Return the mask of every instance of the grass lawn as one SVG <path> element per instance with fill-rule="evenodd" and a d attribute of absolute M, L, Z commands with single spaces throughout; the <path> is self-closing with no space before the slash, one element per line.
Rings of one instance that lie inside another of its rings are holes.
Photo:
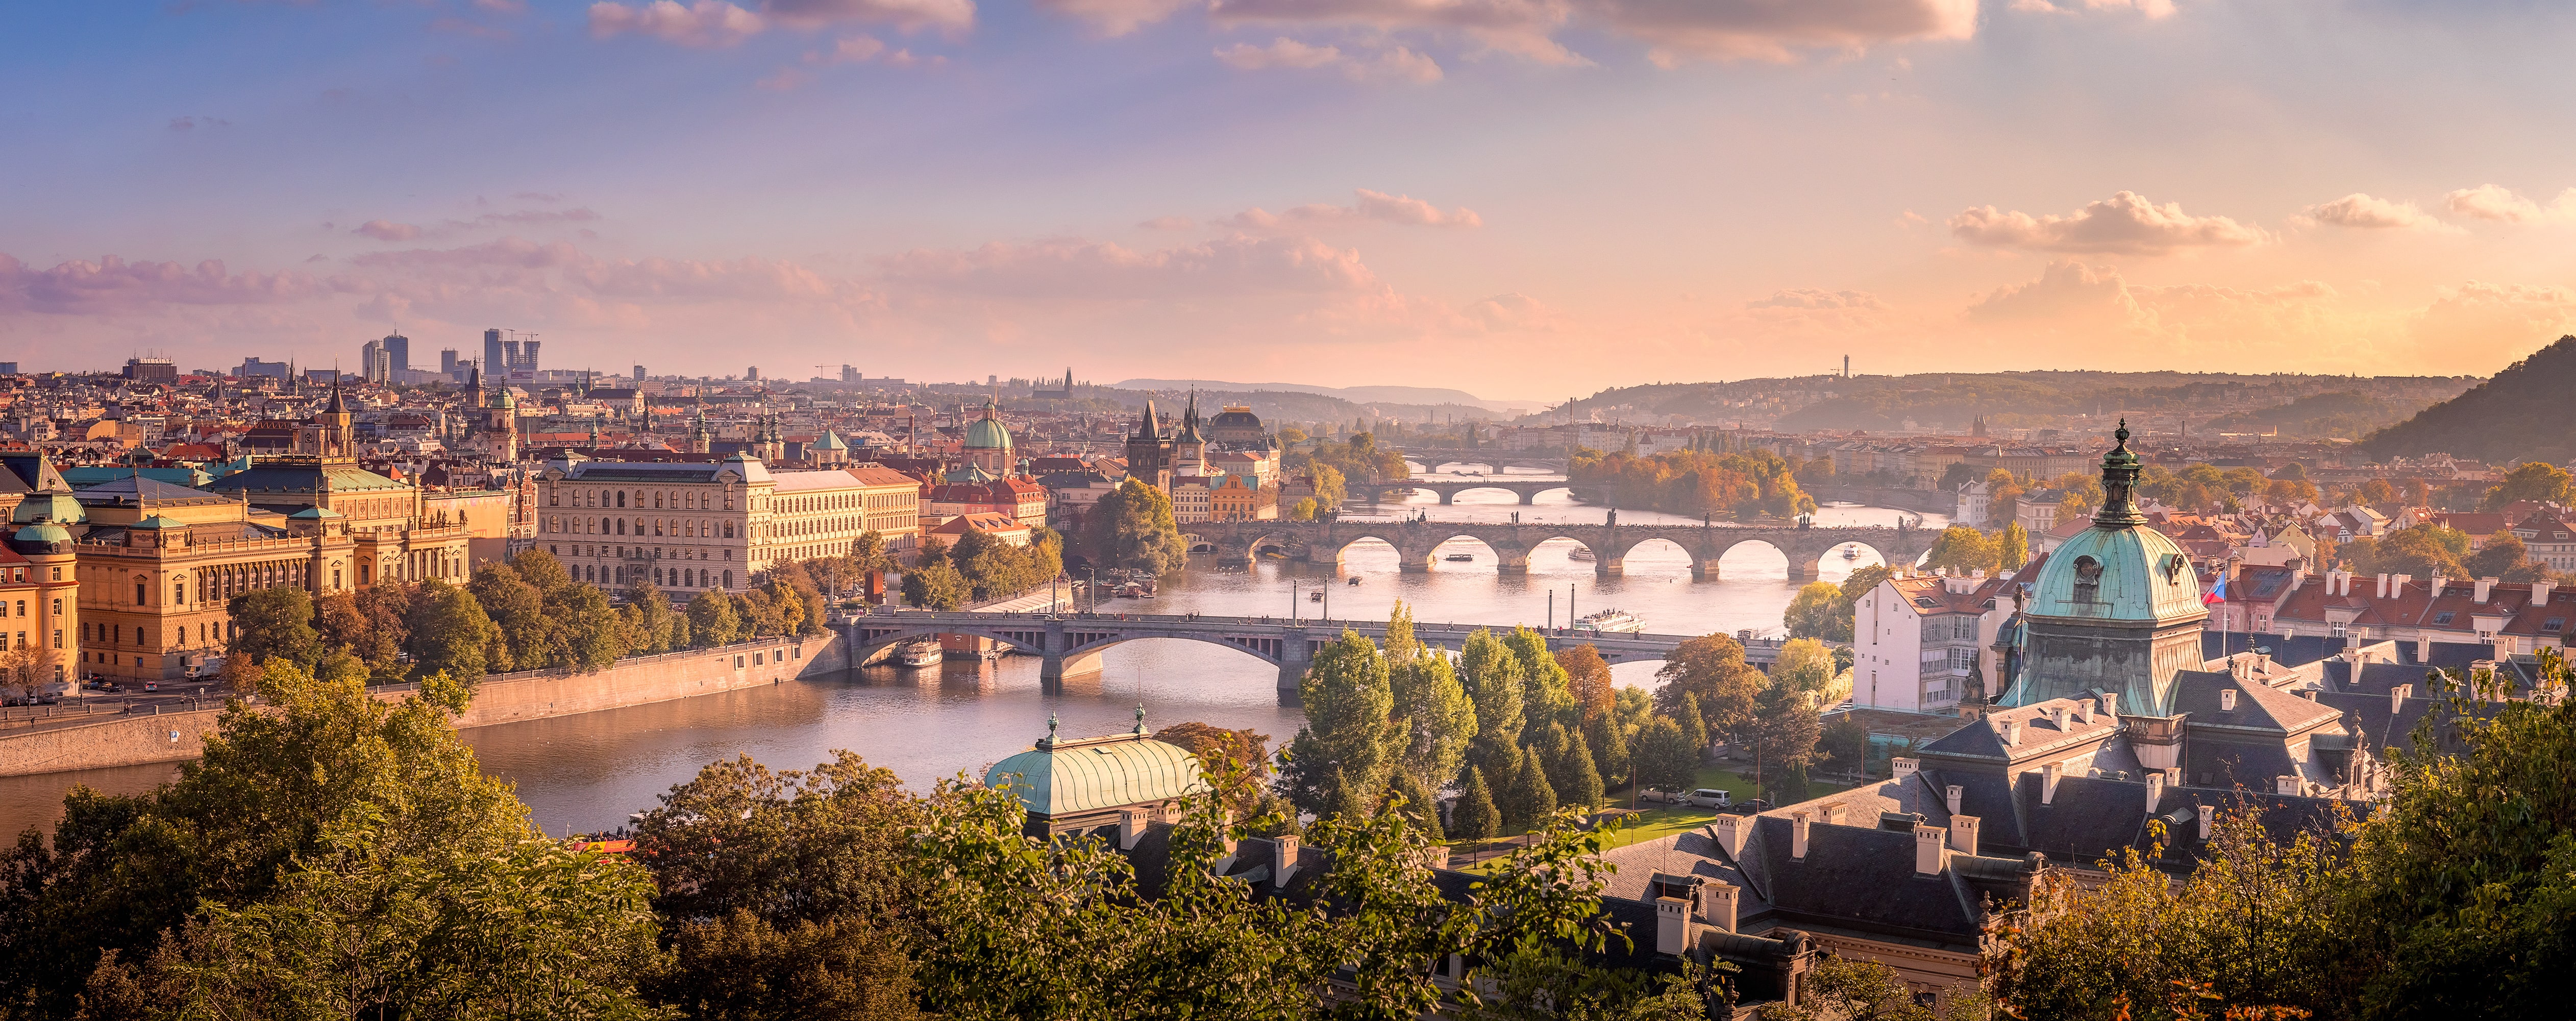
<path fill-rule="evenodd" d="M 1705 826 L 1718 815 L 1717 810 L 1695 806 L 1644 802 L 1637 803 L 1639 814 L 1605 842 L 1607 847 L 1622 847 Z M 1696 787 L 1727 790 L 1738 803 L 1757 796 L 1755 784 L 1740 776 L 1735 766 L 1702 767 L 1697 774 Z M 1846 785 L 1811 781 L 1808 786 L 1809 797 L 1819 797 L 1849 789 Z M 1622 785 L 1606 793 L 1608 807 L 1626 808 L 1629 802 L 1627 786 Z M 1463 868 L 1472 872 L 1491 872 L 1504 858 L 1498 857 Z"/>

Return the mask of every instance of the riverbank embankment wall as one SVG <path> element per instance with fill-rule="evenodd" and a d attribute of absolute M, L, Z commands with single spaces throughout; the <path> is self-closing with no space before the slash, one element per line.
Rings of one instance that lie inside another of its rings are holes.
<path fill-rule="evenodd" d="M 846 650 L 837 633 L 829 633 L 626 659 L 597 672 L 541 671 L 488 676 L 477 686 L 473 702 L 457 722 L 460 729 L 567 716 L 765 686 L 847 670 Z M 221 710 L 168 711 L 127 714 L 95 721 L 0 735 L 0 777 L 191 760 L 202 754 L 204 737 L 214 729 Z M 378 689 L 379 698 L 407 698 L 411 684 Z"/>

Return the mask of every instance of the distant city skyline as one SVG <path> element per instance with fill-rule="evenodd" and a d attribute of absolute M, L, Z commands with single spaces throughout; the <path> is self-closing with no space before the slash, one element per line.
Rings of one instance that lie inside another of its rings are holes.
<path fill-rule="evenodd" d="M 2527 5 L 2356 0 L 1864 0 L 1835 4 L 1628 0 L 1040 0 L 424 1 L 404 4 L 38 5 L 0 43 L 0 82 L 31 101 L 0 116 L 21 149 L 0 207 L 0 357 L 32 371 L 114 368 L 129 354 L 160 353 L 188 368 L 237 366 L 246 356 L 357 370 L 361 345 L 398 331 L 418 350 L 479 354 L 493 325 L 542 334 L 546 367 L 765 375 L 975 379 L 1006 366 L 1079 365 L 1088 379 L 1186 376 L 1452 387 L 1490 398 L 1537 399 L 1625 384 L 1831 373 L 1847 353 L 1860 373 L 2073 369 L 2488 375 L 2576 327 L 2576 87 L 2553 69 L 2576 35 L 2576 13 Z"/>

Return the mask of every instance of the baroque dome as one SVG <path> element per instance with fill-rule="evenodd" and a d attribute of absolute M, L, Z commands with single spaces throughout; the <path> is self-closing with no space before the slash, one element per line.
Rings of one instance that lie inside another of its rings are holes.
<path fill-rule="evenodd" d="M 2177 543 L 2154 529 L 2141 526 L 2115 529 L 2090 528 L 2072 537 L 2047 557 L 2024 611 L 2030 615 L 2104 621 L 2162 621 L 2204 613 L 2196 572 Z"/>
<path fill-rule="evenodd" d="M 994 406 L 988 400 L 983 416 L 969 423 L 964 435 L 963 448 L 971 450 L 1010 450 L 1013 445 L 1011 434 L 1005 426 L 996 419 Z"/>

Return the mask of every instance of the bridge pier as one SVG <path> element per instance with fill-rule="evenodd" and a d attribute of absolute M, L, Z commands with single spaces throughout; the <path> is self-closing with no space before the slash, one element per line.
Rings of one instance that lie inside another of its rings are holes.
<path fill-rule="evenodd" d="M 1596 576 L 1601 578 L 1620 577 L 1624 575 L 1624 563 L 1623 558 L 1602 556 L 1596 560 Z"/>
<path fill-rule="evenodd" d="M 1099 652 L 1076 652 L 1069 655 L 1051 649 L 1042 654 L 1041 683 L 1051 685 L 1059 684 L 1067 679 L 1100 674 L 1104 668 Z"/>
<path fill-rule="evenodd" d="M 1720 580 L 1720 558 L 1694 558 L 1692 573 L 1695 582 Z"/>
<path fill-rule="evenodd" d="M 1454 498 L 1458 490 L 1444 487 L 1438 490 L 1439 504 L 1445 506 L 1454 505 Z"/>
<path fill-rule="evenodd" d="M 1789 579 L 1793 581 L 1807 582 L 1820 580 L 1820 571 L 1817 560 L 1811 559 L 1792 559 L 1787 566 Z"/>
<path fill-rule="evenodd" d="M 1284 634 L 1280 643 L 1280 665 L 1278 669 L 1277 689 L 1285 696 L 1294 696 L 1301 692 L 1302 679 L 1311 662 L 1309 640 L 1303 627 L 1290 627 Z"/>
<path fill-rule="evenodd" d="M 1529 554 L 1526 550 L 1495 548 L 1498 561 L 1498 575 L 1527 575 L 1530 570 Z"/>
<path fill-rule="evenodd" d="M 1530 488 L 1524 488 L 1518 494 L 1518 502 L 1525 506 L 1534 506 L 1538 491 Z"/>

